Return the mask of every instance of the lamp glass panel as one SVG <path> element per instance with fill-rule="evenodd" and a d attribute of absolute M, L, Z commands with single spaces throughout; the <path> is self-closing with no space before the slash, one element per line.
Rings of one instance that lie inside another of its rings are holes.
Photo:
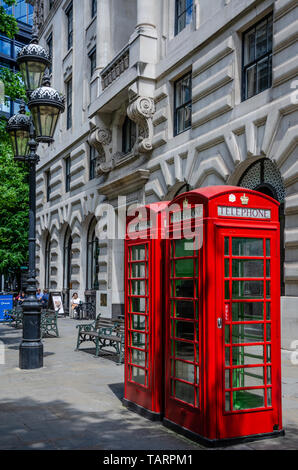
<path fill-rule="evenodd" d="M 41 86 L 43 76 L 47 66 L 41 62 L 29 61 L 27 62 L 22 62 L 20 65 L 20 69 L 25 85 L 26 89 L 32 91 Z"/>
<path fill-rule="evenodd" d="M 16 131 L 16 136 L 18 144 L 18 155 L 20 156 L 24 156 L 28 155 L 29 151 L 29 145 L 28 147 L 29 138 L 29 134 L 27 131 L 21 130 L 20 131 Z"/>
<path fill-rule="evenodd" d="M 52 106 L 39 105 L 32 107 L 31 111 L 36 131 L 37 138 L 48 137 L 52 138 L 54 134 L 57 124 L 60 111 L 58 108 Z"/>
<path fill-rule="evenodd" d="M 13 148 L 14 155 L 17 156 L 24 156 L 28 155 L 29 151 L 29 145 L 28 147 L 29 137 L 29 133 L 28 131 L 20 130 L 15 130 L 10 133 L 11 140 Z"/>

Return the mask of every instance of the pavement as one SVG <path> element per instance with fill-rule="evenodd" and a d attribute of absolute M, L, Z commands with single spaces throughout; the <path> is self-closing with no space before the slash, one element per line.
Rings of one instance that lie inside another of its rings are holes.
<path fill-rule="evenodd" d="M 67 318 L 58 319 L 60 338 L 44 338 L 44 368 L 36 370 L 26 371 L 18 369 L 19 345 L 21 340 L 22 330 L 17 330 L 6 324 L 0 324 L 0 340 L 5 344 L 5 364 L 0 365 L 0 450 L 155 450 L 192 451 L 206 448 L 166 428 L 158 422 L 152 422 L 128 410 L 122 406 L 124 366 L 116 364 L 116 356 L 101 352 L 99 357 L 94 357 L 94 350 L 91 343 L 85 343 L 86 350 L 75 351 L 78 321 Z M 286 435 L 278 438 L 246 443 L 231 446 L 226 449 L 249 450 L 257 449 L 272 450 L 283 450 L 298 449 L 298 365 L 291 364 L 291 352 L 282 351 L 282 368 L 283 422 Z"/>

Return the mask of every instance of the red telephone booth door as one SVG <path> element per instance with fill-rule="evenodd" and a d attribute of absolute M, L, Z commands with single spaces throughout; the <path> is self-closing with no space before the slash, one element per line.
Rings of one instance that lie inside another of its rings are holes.
<path fill-rule="evenodd" d="M 166 371 L 165 394 L 165 422 L 175 423 L 182 427 L 193 430 L 198 433 L 202 433 L 202 423 L 200 418 L 202 393 L 200 376 L 201 376 L 202 345 L 200 339 L 202 326 L 201 303 L 202 299 L 200 294 L 201 286 L 200 270 L 201 260 L 201 250 L 196 248 L 192 240 L 180 239 L 168 240 L 168 249 L 169 263 L 167 267 L 168 292 L 167 307 L 166 336 Z"/>
<path fill-rule="evenodd" d="M 219 228 L 217 233 L 218 253 L 216 278 L 218 283 L 217 326 L 216 342 L 219 350 L 217 354 L 219 359 L 218 366 L 218 427 L 219 439 L 273 432 L 281 429 L 280 351 L 280 324 L 279 229 L 269 229 L 260 230 Z"/>
<path fill-rule="evenodd" d="M 149 354 L 150 309 L 149 286 L 149 273 L 150 243 L 145 241 L 127 245 L 127 283 L 126 342 L 126 351 L 127 356 L 126 365 L 126 395 L 128 394 L 130 399 L 137 403 L 139 402 L 145 407 L 151 408 L 151 396 L 149 376 L 149 365 L 150 361 Z"/>
<path fill-rule="evenodd" d="M 163 321 L 164 302 L 163 289 L 164 241 L 163 233 L 164 227 L 164 210 L 169 203 L 164 201 L 143 207 L 136 219 L 134 215 L 127 218 L 127 233 L 125 245 L 125 319 L 126 329 L 125 360 L 125 392 L 124 403 L 130 408 L 154 420 L 160 420 L 163 409 Z"/>

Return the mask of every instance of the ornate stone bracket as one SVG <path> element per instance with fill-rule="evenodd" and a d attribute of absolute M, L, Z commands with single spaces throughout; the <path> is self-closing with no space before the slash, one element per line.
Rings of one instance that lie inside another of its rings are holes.
<path fill-rule="evenodd" d="M 109 147 L 112 141 L 112 134 L 110 130 L 105 128 L 101 129 L 95 128 L 90 131 L 88 141 L 91 146 L 95 148 L 98 154 L 96 166 L 96 170 L 98 177 L 109 172 L 113 169 L 115 165 L 114 160 L 109 158 Z"/>
<path fill-rule="evenodd" d="M 155 106 L 154 101 L 152 98 L 140 96 L 131 101 L 127 110 L 128 117 L 138 125 L 138 137 L 137 141 L 135 145 L 135 153 L 146 153 L 152 151 L 153 129 L 153 116 L 155 112 Z"/>

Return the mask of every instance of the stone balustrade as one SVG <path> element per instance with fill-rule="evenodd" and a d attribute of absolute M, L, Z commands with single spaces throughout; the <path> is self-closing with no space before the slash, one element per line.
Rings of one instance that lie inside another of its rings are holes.
<path fill-rule="evenodd" d="M 101 72 L 102 84 L 102 89 L 105 89 L 119 77 L 123 72 L 129 68 L 129 47 L 127 44 L 116 56 Z"/>

